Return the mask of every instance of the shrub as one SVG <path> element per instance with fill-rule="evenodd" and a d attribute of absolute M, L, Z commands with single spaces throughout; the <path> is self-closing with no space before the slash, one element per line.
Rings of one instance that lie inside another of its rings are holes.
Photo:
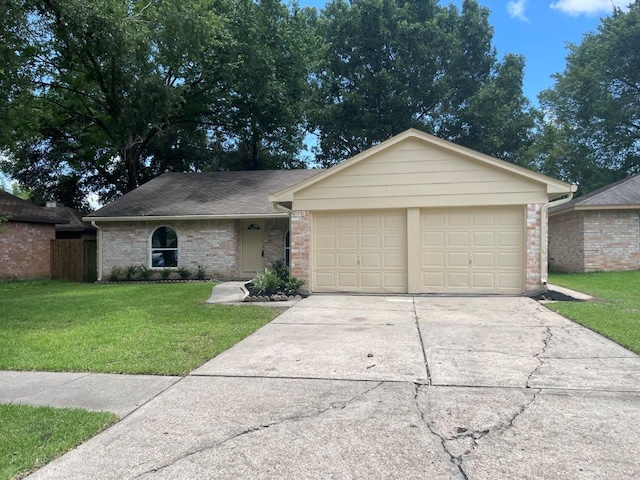
<path fill-rule="evenodd" d="M 132 266 L 134 265 L 126 267 L 124 274 L 125 273 L 126 281 L 130 281 L 132 280 L 134 276 L 136 276 L 139 270 L 139 266 Z"/>
<path fill-rule="evenodd" d="M 284 293 L 287 295 L 295 295 L 305 282 L 302 280 L 292 276 L 290 276 L 283 286 Z"/>
<path fill-rule="evenodd" d="M 185 280 L 191 277 L 192 273 L 191 272 L 188 268 L 184 267 L 180 267 L 177 271 L 181 279 Z"/>
<path fill-rule="evenodd" d="M 114 282 L 118 281 L 118 276 L 122 273 L 122 269 L 119 267 L 116 266 L 112 267 L 107 277 L 109 282 Z"/>
<path fill-rule="evenodd" d="M 289 278 L 289 268 L 285 265 L 283 261 L 279 260 L 272 264 L 272 269 L 275 274 L 280 278 L 283 283 L 286 283 Z"/>
<path fill-rule="evenodd" d="M 138 270 L 139 278 L 142 280 L 149 280 L 149 279 L 153 274 L 153 270 L 149 269 L 143 265 L 141 265 Z"/>
<path fill-rule="evenodd" d="M 205 268 L 201 265 L 198 265 L 197 268 L 196 274 L 196 278 L 199 280 L 204 280 L 206 276 L 206 272 Z"/>
<path fill-rule="evenodd" d="M 161 277 L 163 280 L 167 280 L 170 276 L 172 272 L 173 271 L 169 268 L 163 268 L 160 273 Z"/>
<path fill-rule="evenodd" d="M 255 277 L 253 281 L 254 288 L 258 291 L 259 294 L 271 295 L 276 293 L 283 283 L 279 276 L 275 272 L 274 270 L 265 269 L 263 272 L 259 272 Z"/>

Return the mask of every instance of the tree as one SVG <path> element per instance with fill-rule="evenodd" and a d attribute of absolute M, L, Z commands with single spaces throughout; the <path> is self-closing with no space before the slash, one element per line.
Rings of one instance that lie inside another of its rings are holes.
<path fill-rule="evenodd" d="M 508 55 L 500 62 L 491 43 L 493 32 L 488 22 L 489 11 L 474 0 L 465 0 L 460 12 L 455 6 L 441 7 L 436 0 L 354 0 L 349 3 L 343 0 L 335 0 L 328 4 L 318 22 L 318 30 L 322 43 L 321 58 L 312 79 L 316 92 L 316 108 L 311 112 L 312 124 L 319 138 L 318 158 L 323 165 L 334 164 L 410 127 L 418 128 L 488 154 L 516 161 L 520 150 L 531 142 L 535 115 L 522 91 L 524 61 L 521 57 Z"/>
<path fill-rule="evenodd" d="M 83 207 L 82 200 L 90 191 L 99 192 L 104 201 L 131 190 L 156 175 L 175 166 L 157 151 L 170 150 L 180 170 L 195 170 L 207 158 L 206 149 L 187 159 L 176 131 L 189 130 L 191 138 L 206 136 L 207 115 L 215 112 L 217 105 L 210 99 L 220 97 L 218 90 L 229 62 L 220 46 L 225 41 L 220 12 L 205 0 L 143 2 L 110 0 L 87 2 L 76 0 L 39 0 L 25 5 L 23 13 L 28 19 L 26 38 L 32 54 L 22 62 L 31 73 L 30 97 L 13 105 L 13 115 L 29 117 L 30 128 L 17 131 L 4 146 L 11 152 L 2 167 L 36 194 L 53 194 L 77 207 Z M 25 115 L 25 105 L 30 105 L 29 115 Z"/>
<path fill-rule="evenodd" d="M 230 24 L 231 36 L 237 40 L 234 50 L 236 65 L 229 85 L 226 147 L 222 155 L 222 166 L 226 168 L 251 170 L 271 168 L 293 168 L 305 165 L 298 157 L 306 129 L 305 120 L 306 102 L 309 96 L 308 74 L 314 43 L 312 25 L 315 20 L 315 10 L 306 9 L 301 10 L 295 5 L 289 9 L 278 0 L 238 0 L 235 4 Z"/>
<path fill-rule="evenodd" d="M 636 0 L 626 13 L 617 7 L 611 16 L 604 18 L 597 32 L 584 35 L 581 45 L 570 45 L 565 72 L 555 75 L 555 84 L 552 88 L 541 93 L 540 102 L 547 116 L 541 141 L 548 146 L 562 145 L 563 155 L 554 155 L 544 159 L 544 150 L 538 147 L 535 155 L 538 163 L 544 171 L 549 171 L 556 164 L 561 166 L 558 171 L 560 178 L 580 185 L 580 193 L 585 193 L 630 175 L 640 173 L 640 0 Z"/>

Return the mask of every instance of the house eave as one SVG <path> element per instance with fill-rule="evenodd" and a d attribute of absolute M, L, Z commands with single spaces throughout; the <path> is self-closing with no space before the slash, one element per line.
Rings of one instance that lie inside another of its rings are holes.
<path fill-rule="evenodd" d="M 89 217 L 83 217 L 83 221 L 94 222 L 108 222 L 161 221 L 180 221 L 203 220 L 223 220 L 246 219 L 254 219 L 261 218 L 263 219 L 288 218 L 288 214 L 275 212 L 274 213 L 264 214 L 229 214 L 207 215 L 174 215 L 156 216 L 152 215 L 130 216 Z"/>
<path fill-rule="evenodd" d="M 570 207 L 561 209 L 557 211 L 549 212 L 549 216 L 554 216 L 566 213 L 573 211 L 593 211 L 616 210 L 640 210 L 640 204 L 631 204 L 629 205 L 582 205 L 570 206 Z"/>

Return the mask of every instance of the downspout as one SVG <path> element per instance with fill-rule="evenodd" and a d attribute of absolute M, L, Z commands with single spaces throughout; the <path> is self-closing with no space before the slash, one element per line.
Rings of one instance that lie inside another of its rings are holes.
<path fill-rule="evenodd" d="M 548 211 L 549 207 L 559 206 L 573 200 L 573 194 L 575 190 L 575 186 L 572 185 L 572 191 L 569 192 L 567 197 L 544 204 L 541 211 L 541 215 L 542 219 L 541 224 L 541 281 L 542 285 L 547 285 L 548 269 Z"/>
<path fill-rule="evenodd" d="M 102 232 L 101 228 L 97 225 L 95 221 L 91 221 L 91 225 L 97 230 L 97 281 L 100 282 L 102 281 L 102 266 L 103 262 L 102 253 Z"/>

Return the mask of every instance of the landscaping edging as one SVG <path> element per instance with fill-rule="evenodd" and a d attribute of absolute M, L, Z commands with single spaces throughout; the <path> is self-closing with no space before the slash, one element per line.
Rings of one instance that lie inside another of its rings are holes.
<path fill-rule="evenodd" d="M 302 295 L 295 295 L 274 294 L 270 296 L 262 295 L 251 295 L 249 291 L 245 286 L 252 281 L 248 281 L 241 285 L 241 289 L 243 290 L 244 294 L 243 302 L 266 302 L 289 301 L 297 301 L 302 300 Z"/>

